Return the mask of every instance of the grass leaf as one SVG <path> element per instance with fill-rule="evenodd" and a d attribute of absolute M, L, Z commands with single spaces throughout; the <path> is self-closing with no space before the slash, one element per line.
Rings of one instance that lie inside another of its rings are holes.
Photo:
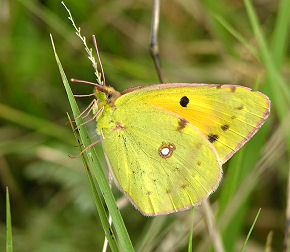
<path fill-rule="evenodd" d="M 188 252 L 192 252 L 192 245 L 193 231 L 193 224 L 192 222 L 189 234 L 188 245 Z M 192 217 L 194 214 L 194 208 L 192 208 L 191 213 L 192 211 Z"/>
<path fill-rule="evenodd" d="M 250 229 L 247 236 L 245 241 L 240 251 L 243 252 L 246 245 L 248 241 L 253 229 L 258 218 L 261 210 L 261 207 L 258 211 L 258 212 Z"/>
<path fill-rule="evenodd" d="M 118 245 L 117 245 L 115 236 L 111 229 L 111 226 L 107 217 L 107 215 L 104 207 L 102 203 L 101 197 L 94 181 L 90 170 L 86 159 L 83 153 L 81 156 L 90 184 L 94 198 L 95 203 L 104 231 L 109 243 L 109 245 L 112 251 L 119 251 Z M 68 113 L 68 116 L 75 138 L 78 144 L 78 137 L 74 129 L 71 118 L 70 117 Z M 82 149 L 80 145 L 79 146 L 81 152 L 83 150 Z"/>
<path fill-rule="evenodd" d="M 282 78 L 278 72 L 276 67 L 273 62 L 272 55 L 271 55 L 266 42 L 263 34 L 256 14 L 252 4 L 250 0 L 244 0 L 244 1 L 251 25 L 256 39 L 260 50 L 261 58 L 266 70 L 270 80 L 270 86 L 273 93 L 273 98 L 276 104 L 276 107 L 279 118 L 281 121 L 287 113 L 288 109 L 288 105 L 290 102 L 290 93 L 289 88 Z"/>
<path fill-rule="evenodd" d="M 123 251 L 134 251 L 132 244 L 119 210 L 118 208 L 112 192 L 109 186 L 107 179 L 98 159 L 94 146 L 93 146 L 84 152 L 93 170 L 96 180 L 103 195 L 110 214 L 112 218 L 113 223 Z M 72 109 L 73 113 L 77 126 L 82 125 L 83 121 L 81 117 L 78 117 L 80 113 L 76 102 L 63 69 L 60 61 L 56 52 L 53 41 L 52 37 L 51 35 L 51 40 L 56 60 L 62 79 L 65 89 L 67 93 L 70 105 Z M 83 146 L 88 146 L 92 144 L 90 139 L 85 124 L 79 127 L 80 140 L 81 139 Z"/>
<path fill-rule="evenodd" d="M 242 44 L 257 58 L 258 58 L 258 54 L 254 47 L 249 43 L 248 43 L 247 39 L 243 37 L 240 33 L 229 24 L 224 18 L 219 15 L 214 15 L 215 19 L 231 34 Z"/>
<path fill-rule="evenodd" d="M 283 59 L 284 58 L 290 29 L 289 30 L 290 18 L 290 0 L 280 0 L 279 3 L 279 7 L 273 34 L 271 48 L 273 61 L 274 63 L 277 67 L 279 69 L 282 63 Z"/>
<path fill-rule="evenodd" d="M 9 194 L 8 187 L 6 187 L 6 252 L 11 252 L 13 251 L 12 240 L 12 231 L 11 218 L 10 205 Z"/>

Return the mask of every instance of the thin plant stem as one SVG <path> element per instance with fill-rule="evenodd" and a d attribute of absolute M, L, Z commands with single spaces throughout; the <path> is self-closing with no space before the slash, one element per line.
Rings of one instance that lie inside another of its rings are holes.
<path fill-rule="evenodd" d="M 194 228 L 193 223 L 192 221 L 191 225 L 189 234 L 188 245 L 188 252 L 192 252 L 192 242 L 193 238 L 192 240 L 193 234 L 193 226 Z M 192 211 L 191 217 L 192 215 L 192 220 L 194 219 L 194 208 L 192 208 L 191 213 Z"/>
<path fill-rule="evenodd" d="M 207 225 L 209 233 L 213 243 L 214 248 L 216 252 L 224 252 L 225 250 L 223 246 L 223 245 L 220 233 L 219 232 L 216 227 L 214 215 L 213 216 L 212 210 L 209 203 L 207 199 L 205 200 L 204 200 L 202 204 L 204 217 L 206 225 Z"/>
<path fill-rule="evenodd" d="M 11 252 L 13 251 L 12 238 L 12 232 L 11 217 L 10 204 L 9 195 L 9 191 L 7 186 L 6 189 L 6 252 Z"/>
<path fill-rule="evenodd" d="M 104 83 L 98 70 L 97 66 L 97 62 L 94 57 L 93 54 L 92 48 L 89 48 L 86 41 L 86 37 L 81 34 L 81 28 L 76 25 L 70 11 L 63 1 L 61 3 L 65 8 L 69 15 L 68 19 L 70 20 L 73 26 L 76 31 L 75 33 L 81 40 L 83 44 L 88 55 L 88 58 L 91 62 L 95 70 L 95 74 L 97 78 L 97 83 L 101 85 L 105 84 Z"/>
<path fill-rule="evenodd" d="M 288 182 L 287 199 L 286 216 L 285 224 L 284 239 L 283 250 L 284 252 L 288 252 L 290 249 L 290 162 L 289 160 L 288 173 Z"/>
<path fill-rule="evenodd" d="M 259 216 L 261 209 L 261 207 L 258 211 L 258 212 L 250 229 L 248 233 L 245 241 L 240 251 L 241 252 L 243 252 L 248 241 L 252 232 L 256 222 Z"/>

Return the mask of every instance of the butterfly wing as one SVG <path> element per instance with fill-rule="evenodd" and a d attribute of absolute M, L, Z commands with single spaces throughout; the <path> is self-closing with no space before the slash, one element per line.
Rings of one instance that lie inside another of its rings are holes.
<path fill-rule="evenodd" d="M 215 151 L 206 138 L 192 125 L 182 118 L 172 113 L 154 106 L 142 103 L 121 103 L 117 101 L 116 106 L 111 112 L 98 121 L 98 128 L 104 136 L 103 147 L 109 161 L 116 183 L 129 197 L 132 203 L 145 215 L 159 215 L 178 211 L 199 203 L 216 189 L 222 175 L 222 170 Z"/>
<path fill-rule="evenodd" d="M 225 162 L 252 137 L 261 126 L 269 115 L 270 107 L 270 102 L 267 96 L 259 92 L 255 92 L 248 88 L 240 86 L 230 85 L 187 84 L 165 84 L 161 85 L 154 85 L 143 88 L 127 93 L 117 100 L 122 103 L 130 102 L 141 102 L 151 104 L 175 113 L 184 118 L 197 128 L 214 146 L 222 163 Z"/>

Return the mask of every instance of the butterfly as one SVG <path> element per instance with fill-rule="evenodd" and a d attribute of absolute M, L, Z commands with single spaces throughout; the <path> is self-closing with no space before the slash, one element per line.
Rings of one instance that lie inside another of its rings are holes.
<path fill-rule="evenodd" d="M 94 109 L 97 114 L 97 131 L 102 137 L 103 148 L 116 184 L 143 215 L 152 216 L 171 213 L 187 209 L 195 205 L 199 205 L 205 199 L 217 188 L 222 177 L 222 165 L 254 135 L 262 125 L 270 113 L 270 99 L 262 93 L 242 86 L 234 85 L 197 84 L 177 83 L 145 86 L 132 88 L 119 92 L 111 87 L 96 85 L 96 92 L 97 102 Z"/>

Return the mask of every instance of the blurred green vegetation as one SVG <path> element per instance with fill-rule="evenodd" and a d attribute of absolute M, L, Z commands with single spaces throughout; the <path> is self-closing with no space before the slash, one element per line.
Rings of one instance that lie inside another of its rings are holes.
<path fill-rule="evenodd" d="M 9 186 L 13 232 L 13 247 L 15 251 L 100 251 L 103 245 L 104 233 L 95 208 L 90 186 L 81 159 L 70 159 L 68 155 L 75 155 L 79 152 L 65 112 L 71 112 L 55 61 L 48 33 L 53 34 L 58 53 L 67 76 L 95 82 L 94 72 L 80 41 L 75 35 L 65 10 L 58 0 L 1 0 L 0 5 L 0 208 L 0 251 L 4 251 L 6 230 L 5 217 L 5 187 Z M 290 72 L 289 43 L 289 0 L 257 0 L 253 1 L 264 38 L 253 24 L 255 20 L 250 21 L 244 2 L 240 0 L 201 1 L 169 0 L 161 2 L 159 42 L 162 65 L 168 82 L 232 83 L 248 86 L 265 92 L 272 100 L 271 114 L 263 127 L 244 148 L 223 166 L 224 178 L 218 190 L 210 198 L 211 203 L 226 251 L 237 251 L 241 249 L 259 208 L 261 213 L 244 251 L 264 251 L 267 237 L 273 232 L 271 247 L 275 251 L 281 251 L 283 247 L 289 164 L 289 101 L 287 95 Z M 92 47 L 91 34 L 96 35 L 106 77 L 106 82 L 119 90 L 133 86 L 159 83 L 149 51 L 149 44 L 152 2 L 144 0 L 74 1 L 65 2 Z M 187 251 L 188 235 L 193 224 L 193 251 L 210 251 L 210 239 L 199 207 L 192 218 L 192 211 L 151 218 L 144 217 L 129 203 L 120 210 L 134 246 L 139 251 Z M 92 92 L 92 87 L 84 84 L 71 84 L 74 94 L 87 94 Z M 85 108 L 92 99 L 82 98 L 78 100 L 79 108 Z M 89 132 L 94 136 L 95 122 L 88 124 Z M 123 196 L 117 189 L 112 188 L 117 200 Z M 225 21 L 232 29 L 223 27 L 221 20 Z"/>

